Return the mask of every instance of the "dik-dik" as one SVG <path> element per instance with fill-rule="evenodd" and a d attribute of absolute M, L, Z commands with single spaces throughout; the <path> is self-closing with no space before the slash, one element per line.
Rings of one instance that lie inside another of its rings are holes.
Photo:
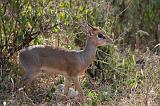
<path fill-rule="evenodd" d="M 83 101 L 84 96 L 82 87 L 81 86 L 78 77 L 85 72 L 85 71 L 94 59 L 96 54 L 96 50 L 98 46 L 102 45 L 106 45 L 109 41 L 110 43 L 110 38 L 106 36 L 104 32 L 99 28 L 97 27 L 93 27 L 88 25 L 88 26 L 85 27 L 85 31 L 87 32 L 87 40 L 86 45 L 84 50 L 78 50 L 80 51 L 74 50 L 66 50 L 58 48 L 55 48 L 51 46 L 39 45 L 31 46 L 27 48 L 21 50 L 19 56 L 19 61 L 20 63 L 23 67 L 25 71 L 25 75 L 24 80 L 22 86 L 26 85 L 32 81 L 41 71 L 51 74 L 60 74 L 64 76 L 65 77 L 64 86 L 65 86 L 64 91 L 64 95 L 66 95 L 67 96 L 69 88 L 71 83 L 69 82 L 73 81 L 75 87 L 78 91 L 78 95 L 81 101 L 82 100 Z"/>

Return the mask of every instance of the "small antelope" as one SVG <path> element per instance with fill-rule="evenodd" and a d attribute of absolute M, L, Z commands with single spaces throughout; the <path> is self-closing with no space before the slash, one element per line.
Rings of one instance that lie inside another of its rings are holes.
<path fill-rule="evenodd" d="M 45 46 L 39 45 L 31 46 L 27 48 L 21 50 L 19 56 L 19 61 L 20 63 L 23 67 L 25 71 L 25 76 L 22 84 L 23 86 L 28 84 L 29 83 L 43 70 L 43 72 L 44 72 L 55 75 L 60 74 L 64 76 L 65 77 L 64 86 L 65 86 L 64 91 L 64 95 L 66 95 L 67 96 L 70 85 L 70 81 L 73 81 L 75 87 L 78 91 L 78 95 L 81 101 L 82 100 L 83 101 L 84 96 L 82 87 L 81 86 L 78 77 L 85 72 L 85 71 L 94 59 L 96 54 L 96 50 L 98 46 L 102 45 L 106 45 L 109 41 L 110 43 L 110 38 L 104 35 L 106 34 L 99 28 L 88 25 L 86 27 L 85 25 L 85 30 L 87 33 L 87 42 L 84 50 L 78 50 L 80 51 L 74 50 L 71 51 L 58 48 L 55 48 L 51 46 Z"/>

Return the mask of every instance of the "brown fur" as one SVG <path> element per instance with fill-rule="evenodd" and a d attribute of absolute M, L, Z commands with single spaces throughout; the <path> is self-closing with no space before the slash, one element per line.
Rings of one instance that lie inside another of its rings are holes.
<path fill-rule="evenodd" d="M 76 51 L 73 50 L 71 51 L 58 48 L 54 48 L 50 46 L 38 45 L 40 46 L 31 46 L 22 50 L 21 51 L 19 55 L 19 60 L 21 64 L 25 70 L 26 74 L 23 82 L 22 85 L 26 85 L 34 79 L 42 70 L 47 73 L 52 74 L 60 74 L 64 75 L 65 79 L 64 85 L 65 84 L 64 94 L 67 95 L 68 93 L 68 91 L 70 84 L 71 79 L 75 85 L 75 86 L 79 92 L 79 97 L 80 95 L 81 100 L 83 100 L 83 90 L 80 85 L 78 77 L 80 75 L 86 70 L 93 60 L 95 58 L 97 46 L 107 44 L 105 43 L 110 41 L 110 40 L 107 36 L 106 39 L 98 39 L 97 36 L 101 32 L 104 36 L 104 32 L 98 28 L 95 28 L 87 26 L 86 29 L 85 29 L 88 34 L 88 36 L 86 46 L 84 50 Z"/>

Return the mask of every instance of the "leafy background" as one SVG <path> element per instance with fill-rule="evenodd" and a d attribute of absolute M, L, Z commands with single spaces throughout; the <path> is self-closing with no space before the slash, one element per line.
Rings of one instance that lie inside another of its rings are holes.
<path fill-rule="evenodd" d="M 19 50 L 30 45 L 35 45 L 42 44 L 71 49 L 83 49 L 85 44 L 86 37 L 81 28 L 81 24 L 88 23 L 94 26 L 98 26 L 105 30 L 108 36 L 110 36 L 113 40 L 113 44 L 111 44 L 106 47 L 99 47 L 97 53 L 95 61 L 91 64 L 83 81 L 82 82 L 83 89 L 85 90 L 86 105 L 111 105 L 128 106 L 132 105 L 135 106 L 140 105 L 151 106 L 160 104 L 160 63 L 159 59 L 160 45 L 159 47 L 160 39 L 160 0 L 82 0 L 84 1 L 78 0 L 1 0 L 0 3 L 0 78 L 0 103 L 4 105 L 50 105 L 59 103 L 64 104 L 53 94 L 56 88 L 56 84 L 53 84 L 52 76 L 50 76 L 43 74 L 34 81 L 31 88 L 20 93 L 15 92 L 14 90 L 18 85 L 24 73 L 18 63 L 17 57 Z M 79 102 L 75 100 L 71 100 L 66 103 L 73 105 L 78 105 Z M 59 76 L 58 84 L 63 83 L 63 77 Z"/>

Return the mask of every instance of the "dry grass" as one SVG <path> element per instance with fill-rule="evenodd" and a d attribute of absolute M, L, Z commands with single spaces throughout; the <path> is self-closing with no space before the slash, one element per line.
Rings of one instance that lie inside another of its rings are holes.
<path fill-rule="evenodd" d="M 96 83 L 90 84 L 91 79 L 87 76 L 83 83 L 83 87 L 85 91 L 85 101 L 84 105 L 87 106 L 92 106 L 90 105 L 97 106 L 95 105 L 102 106 L 159 106 L 160 102 L 160 57 L 148 51 L 144 53 L 134 53 L 134 55 L 137 59 L 142 58 L 144 59 L 145 64 L 143 68 L 143 70 L 141 65 L 137 64 L 134 70 L 136 70 L 137 74 L 125 74 L 128 75 L 137 75 L 132 78 L 136 78 L 137 76 L 141 77 L 136 79 L 137 83 L 135 85 L 131 86 L 127 85 L 127 86 L 122 83 L 118 84 L 119 83 L 112 83 L 110 84 L 107 82 L 102 83 L 97 86 Z M 56 83 L 54 83 L 55 81 L 52 76 L 47 75 L 43 74 L 39 77 L 31 84 L 29 88 L 23 90 L 18 92 L 13 91 L 18 85 L 19 80 L 21 80 L 21 78 L 12 73 L 14 75 L 9 75 L 2 80 L 1 78 L 0 95 L 0 101 L 1 105 L 10 106 L 19 106 L 17 105 L 24 106 L 31 106 L 29 105 L 38 106 L 67 106 L 65 105 L 72 106 L 79 106 L 81 105 L 77 97 L 71 99 L 65 100 L 65 96 L 63 95 L 56 95 L 55 92 L 57 85 L 63 83 L 63 77 L 58 75 Z M 121 78 L 117 80 L 121 80 L 126 83 L 129 79 L 125 79 Z M 124 73 L 122 69 L 120 73 Z M 117 92 L 120 90 L 124 91 L 122 92 Z M 115 89 L 114 86 L 119 86 Z M 123 58 L 128 58 L 126 57 L 120 57 Z M 84 84 L 88 84 L 87 86 Z M 112 91 L 114 90 L 118 90 L 116 91 Z M 103 94 L 106 93 L 105 95 Z"/>

